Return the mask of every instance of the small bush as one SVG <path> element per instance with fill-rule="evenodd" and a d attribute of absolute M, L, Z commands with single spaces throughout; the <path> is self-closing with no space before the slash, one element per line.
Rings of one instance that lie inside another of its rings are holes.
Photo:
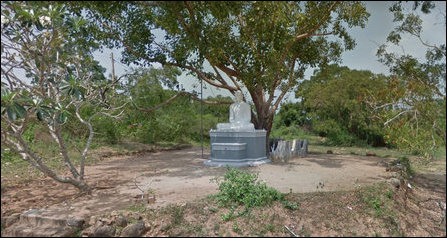
<path fill-rule="evenodd" d="M 253 207 L 264 206 L 272 203 L 273 201 L 278 200 L 283 201 L 285 196 L 276 190 L 276 189 L 268 187 L 265 183 L 258 181 L 258 175 L 232 168 L 227 167 L 228 172 L 223 177 L 223 179 L 217 178 L 213 179 L 219 186 L 220 191 L 216 196 L 217 201 L 223 206 L 227 206 L 235 204 L 238 205 L 244 205 L 248 208 Z"/>
<path fill-rule="evenodd" d="M 119 130 L 117 130 L 117 126 L 114 120 L 114 119 L 106 117 L 99 117 L 94 125 L 95 131 L 99 136 L 98 137 L 106 143 L 111 144 L 115 144 L 120 141 L 119 140 L 121 136 L 120 135 Z"/>
<path fill-rule="evenodd" d="M 326 144 L 330 145 L 345 146 L 367 146 L 367 144 L 363 141 L 358 139 L 357 137 L 342 130 L 343 131 L 335 132 L 329 132 L 327 136 L 328 140 L 327 140 Z"/>

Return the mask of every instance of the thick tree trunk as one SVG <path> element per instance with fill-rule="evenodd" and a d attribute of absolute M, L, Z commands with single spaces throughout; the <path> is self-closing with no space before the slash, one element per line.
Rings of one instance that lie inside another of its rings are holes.
<path fill-rule="evenodd" d="M 264 129 L 267 131 L 266 138 L 266 151 L 267 155 L 268 155 L 270 151 L 269 144 L 269 136 L 272 128 L 273 122 L 274 114 L 269 114 L 269 106 L 265 100 L 264 94 L 264 90 L 261 88 L 257 88 L 256 92 L 250 91 L 250 93 L 255 106 L 256 111 L 255 115 L 252 111 L 252 122 L 254 125 L 256 129 Z"/>
<path fill-rule="evenodd" d="M 267 131 L 266 136 L 266 150 L 267 156 L 270 152 L 269 143 L 269 138 L 271 131 L 273 123 L 273 119 L 274 115 L 268 115 L 266 116 L 262 115 L 258 115 L 256 119 L 257 123 L 257 126 L 254 127 L 257 129 L 264 129 Z"/>

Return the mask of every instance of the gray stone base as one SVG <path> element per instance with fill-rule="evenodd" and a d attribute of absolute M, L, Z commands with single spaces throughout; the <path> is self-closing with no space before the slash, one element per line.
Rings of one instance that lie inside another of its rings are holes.
<path fill-rule="evenodd" d="M 233 167 L 242 167 L 257 166 L 271 162 L 266 156 L 266 130 L 240 131 L 210 130 L 211 154 L 208 160 L 203 163 L 206 165 L 211 166 L 224 167 L 228 166 Z"/>
<path fill-rule="evenodd" d="M 239 168 L 242 167 L 247 167 L 258 166 L 266 163 L 270 163 L 271 161 L 266 157 L 259 158 L 255 159 L 232 160 L 226 160 L 218 159 L 210 157 L 211 158 L 203 163 L 208 166 L 219 167 L 225 167 L 227 166 Z"/>

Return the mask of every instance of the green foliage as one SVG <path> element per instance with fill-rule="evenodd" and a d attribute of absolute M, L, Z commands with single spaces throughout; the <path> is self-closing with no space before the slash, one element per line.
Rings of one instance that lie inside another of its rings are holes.
<path fill-rule="evenodd" d="M 138 203 L 134 205 L 132 205 L 125 209 L 133 212 L 143 213 L 147 210 L 146 205 L 143 203 Z"/>
<path fill-rule="evenodd" d="M 103 141 L 109 144 L 115 144 L 119 142 L 121 137 L 120 133 L 121 131 L 117 128 L 119 123 L 115 120 L 109 117 L 103 116 L 95 118 L 94 123 L 94 124 L 96 131 L 95 133 L 98 135 L 98 139 Z"/>
<path fill-rule="evenodd" d="M 216 201 L 222 206 L 230 206 L 230 210 L 228 214 L 223 214 L 221 218 L 225 221 L 230 220 L 235 216 L 234 211 L 236 206 L 244 205 L 246 209 L 241 213 L 243 214 L 247 212 L 249 208 L 256 207 L 262 207 L 270 204 L 274 201 L 281 201 L 284 207 L 288 209 L 295 210 L 299 209 L 299 203 L 293 203 L 285 199 L 286 195 L 279 192 L 276 189 L 268 187 L 265 182 L 258 181 L 258 174 L 252 174 L 248 172 L 233 168 L 227 167 L 227 174 L 226 172 L 222 179 L 217 177 L 213 179 L 219 186 L 219 192 L 216 196 Z"/>
<path fill-rule="evenodd" d="M 354 49 L 355 43 L 346 30 L 356 26 L 364 27 L 369 15 L 361 2 L 271 2 L 267 1 L 245 2 L 219 2 L 215 1 L 169 2 L 157 1 L 146 4 L 135 2 L 110 2 L 106 4 L 98 2 L 69 3 L 71 9 L 79 13 L 83 10 L 92 19 L 89 26 L 94 36 L 108 46 L 123 47 L 123 61 L 128 64 L 132 63 L 147 66 L 155 62 L 168 66 L 177 66 L 207 83 L 233 92 L 243 87 L 250 91 L 256 110 L 262 108 L 253 119 L 257 128 L 264 128 L 269 131 L 276 109 L 286 92 L 296 85 L 296 78 L 301 78 L 306 68 L 326 64 L 331 61 L 338 61 L 343 51 Z M 236 85 L 227 83 L 221 74 L 224 74 L 234 80 Z M 204 71 L 204 62 L 211 64 L 214 71 Z M 161 34 L 165 37 L 163 41 L 158 40 L 155 34 Z M 275 90 L 280 90 L 282 97 L 274 95 Z M 270 95 L 262 99 L 256 95 Z"/>
<path fill-rule="evenodd" d="M 300 206 L 300 203 L 299 202 L 293 203 L 285 199 L 280 202 L 283 204 L 284 208 L 286 208 L 292 210 L 298 210 Z"/>
<path fill-rule="evenodd" d="M 392 189 L 386 190 L 386 183 L 380 183 L 375 185 L 366 187 L 359 190 L 359 197 L 362 201 L 366 203 L 367 207 L 373 211 L 375 216 L 385 219 L 394 220 L 394 207 L 395 201 L 393 197 L 393 193 L 394 193 Z"/>
<path fill-rule="evenodd" d="M 284 103 L 281 105 L 281 109 L 279 111 L 276 116 L 274 128 L 278 128 L 283 126 L 287 127 L 297 125 L 297 126 L 301 126 L 308 125 L 310 122 L 306 112 L 307 112 L 306 108 L 304 107 L 303 103 L 299 102 L 294 103 L 288 102 L 289 103 Z"/>
<path fill-rule="evenodd" d="M 164 68 L 137 68 L 133 69 L 125 84 L 120 87 L 123 91 L 115 100 L 120 101 L 124 101 L 130 99 L 132 103 L 126 106 L 124 116 L 122 122 L 112 121 L 103 121 L 107 118 L 97 118 L 98 133 L 106 135 L 106 140 L 113 143 L 122 140 L 133 140 L 144 143 L 175 142 L 173 143 L 198 142 L 201 140 L 201 121 L 200 116 L 201 112 L 200 103 L 194 100 L 188 95 L 182 95 L 170 103 L 156 110 L 152 110 L 148 114 L 146 110 L 153 108 L 171 98 L 179 92 L 167 88 L 175 88 L 180 71 L 176 68 L 172 67 L 166 67 Z M 207 133 L 210 129 L 215 128 L 217 123 L 228 120 L 228 105 L 204 105 L 203 107 L 203 131 L 206 141 Z M 219 96 L 215 98 L 208 98 L 209 101 L 230 100 Z"/>
<path fill-rule="evenodd" d="M 20 159 L 16 156 L 14 156 L 15 154 L 11 151 L 10 150 L 5 148 L 6 149 L 1 148 L 1 160 L 2 164 L 8 162 L 14 162 L 18 160 Z"/>
<path fill-rule="evenodd" d="M 389 199 L 391 199 L 394 193 L 395 192 L 391 189 L 387 191 L 389 192 L 386 193 L 386 197 Z"/>
<path fill-rule="evenodd" d="M 232 230 L 237 233 L 240 234 L 242 234 L 242 232 L 237 223 L 237 221 L 234 221 L 233 223 Z"/>
<path fill-rule="evenodd" d="M 70 155 L 67 148 L 71 147 L 71 137 L 65 127 L 66 123 L 77 117 L 75 112 L 87 104 L 94 105 L 96 113 L 105 108 L 112 107 L 107 102 L 107 97 L 111 95 L 107 92 L 108 83 L 103 74 L 106 70 L 93 59 L 92 52 L 99 47 L 94 40 L 86 40 L 89 34 L 85 29 L 86 22 L 81 15 L 77 15 L 67 11 L 65 3 L 55 2 L 29 2 L 3 1 L 1 5 L 2 17 L 2 28 L 1 32 L 2 46 L 1 54 L 2 60 L 2 105 L 1 118 L 8 123 L 2 123 L 2 145 L 20 152 L 21 157 L 46 175 L 60 182 L 70 183 L 83 191 L 89 190 L 84 181 L 83 167 L 79 171 L 73 165 L 75 156 Z M 57 141 L 58 156 L 70 170 L 72 177 L 60 177 L 52 170 L 58 166 L 53 166 L 53 145 L 46 144 L 48 151 L 43 152 L 39 151 L 45 141 L 43 134 Z M 85 151 L 81 160 L 85 160 L 90 143 L 86 143 Z M 80 119 L 84 127 L 89 123 L 91 119 Z M 94 133 L 91 128 L 90 140 Z M 26 75 L 16 75 L 21 71 Z"/>
<path fill-rule="evenodd" d="M 333 145 L 343 145 L 348 146 L 369 144 L 375 146 L 384 146 L 383 129 L 379 122 L 371 117 L 372 111 L 366 100 L 369 94 L 378 92 L 385 87 L 385 77 L 382 75 L 376 75 L 369 71 L 351 70 L 344 66 L 330 65 L 316 71 L 309 81 L 303 81 L 296 93 L 296 97 L 300 98 L 301 102 L 297 103 L 301 109 L 300 114 L 306 115 L 306 122 L 312 129 L 314 133 L 328 138 L 328 144 Z M 285 116 L 291 113 L 284 113 Z M 289 109 L 285 106 L 284 110 Z"/>
<path fill-rule="evenodd" d="M 216 198 L 219 203 L 224 206 L 228 206 L 232 204 L 240 205 L 244 205 L 248 208 L 253 207 L 264 206 L 269 204 L 274 201 L 282 198 L 282 195 L 277 190 L 270 188 L 263 182 L 258 181 L 258 177 L 257 174 L 251 174 L 245 171 L 227 167 L 228 172 L 224 176 L 222 180 L 218 178 L 213 180 L 218 184 L 220 192 L 217 194 Z"/>
<path fill-rule="evenodd" d="M 380 197 L 378 196 L 374 197 L 369 197 L 365 198 L 365 202 L 366 202 L 375 210 L 375 214 L 378 216 L 380 216 L 382 212 L 382 205 L 383 205 Z"/>
<path fill-rule="evenodd" d="M 272 132 L 270 136 L 272 138 L 280 138 L 288 140 L 299 139 L 310 139 L 310 135 L 309 135 L 300 127 L 296 125 L 292 125 L 287 127 L 285 126 L 277 126 L 277 124 L 276 123 L 273 127 Z"/>
<path fill-rule="evenodd" d="M 219 185 L 219 192 L 216 197 L 217 201 L 224 206 L 228 206 L 232 204 L 240 205 L 244 205 L 248 208 L 252 207 L 265 206 L 276 200 L 278 200 L 282 197 L 280 193 L 273 188 L 269 188 L 266 184 L 259 181 L 257 174 L 251 174 L 247 172 L 227 167 L 228 172 L 224 176 L 222 181 L 218 178 L 213 180 Z"/>
<path fill-rule="evenodd" d="M 387 41 L 398 46 L 403 35 L 408 35 L 417 39 L 426 50 L 425 60 L 421 60 L 412 55 L 406 54 L 400 55 L 387 51 L 387 43 L 380 46 L 377 52 L 380 61 L 387 66 L 392 74 L 387 83 L 388 87 L 372 99 L 377 109 L 377 117 L 381 118 L 386 127 L 387 140 L 399 148 L 422 155 L 426 158 L 433 158 L 437 146 L 446 146 L 446 102 L 445 96 L 446 74 L 446 48 L 445 43 L 437 45 L 429 43 L 422 36 L 423 22 L 420 16 L 424 14 L 435 14 L 432 10 L 439 7 L 438 3 L 429 1 L 421 4 L 417 0 L 409 10 L 411 3 L 396 2 L 389 9 L 394 15 L 395 29 L 389 34 Z M 382 107 L 389 104 L 389 107 Z M 443 23 L 445 26 L 445 17 Z"/>

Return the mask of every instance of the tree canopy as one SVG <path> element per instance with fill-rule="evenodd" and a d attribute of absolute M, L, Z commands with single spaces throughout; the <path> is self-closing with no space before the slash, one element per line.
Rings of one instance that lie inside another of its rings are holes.
<path fill-rule="evenodd" d="M 378 95 L 385 87 L 386 77 L 380 74 L 378 75 L 366 70 L 352 70 L 345 66 L 329 65 L 313 72 L 315 73 L 310 79 L 303 82 L 294 95 L 300 99 L 303 108 L 315 132 L 323 136 L 327 136 L 333 143 L 337 144 L 354 145 L 358 140 L 362 140 L 372 145 L 384 145 L 382 127 L 377 119 L 371 116 L 372 112 L 371 108 L 365 103 L 365 99 L 371 95 Z"/>
<path fill-rule="evenodd" d="M 357 26 L 364 27 L 369 15 L 361 2 L 321 2 L 311 1 L 307 2 L 237 1 L 224 1 L 170 2 L 154 1 L 152 2 L 94 2 L 70 3 L 72 9 L 80 14 L 83 8 L 91 19 L 92 38 L 100 39 L 107 47 L 123 47 L 123 62 L 145 65 L 157 62 L 165 66 L 176 66 L 211 85 L 228 90 L 233 93 L 242 88 L 247 89 L 255 106 L 251 118 L 256 128 L 270 131 L 275 112 L 284 96 L 296 86 L 297 80 L 303 78 L 304 72 L 307 68 L 325 64 L 332 61 L 339 61 L 342 51 L 354 49 L 355 43 L 346 29 Z"/>
<path fill-rule="evenodd" d="M 392 75 L 388 83 L 388 89 L 381 95 L 372 96 L 369 102 L 376 112 L 382 119 L 388 131 L 388 138 L 396 144 L 399 148 L 406 149 L 419 154 L 423 154 L 428 158 L 432 157 L 435 148 L 446 144 L 446 100 L 445 95 L 446 91 L 446 43 L 438 45 L 430 43 L 422 37 L 423 25 L 421 15 L 428 14 L 434 14 L 435 2 L 414 2 L 411 9 L 405 8 L 412 4 L 394 3 L 389 9 L 394 15 L 394 20 L 397 24 L 394 30 L 389 34 L 387 41 L 398 46 L 404 34 L 417 39 L 420 43 L 419 47 L 425 47 L 426 51 L 425 59 L 419 59 L 412 55 L 392 53 L 387 48 L 388 44 L 384 44 L 377 50 L 377 55 L 382 63 L 388 66 Z M 445 26 L 445 8 L 443 25 Z M 391 106 L 393 110 L 388 110 Z"/>

